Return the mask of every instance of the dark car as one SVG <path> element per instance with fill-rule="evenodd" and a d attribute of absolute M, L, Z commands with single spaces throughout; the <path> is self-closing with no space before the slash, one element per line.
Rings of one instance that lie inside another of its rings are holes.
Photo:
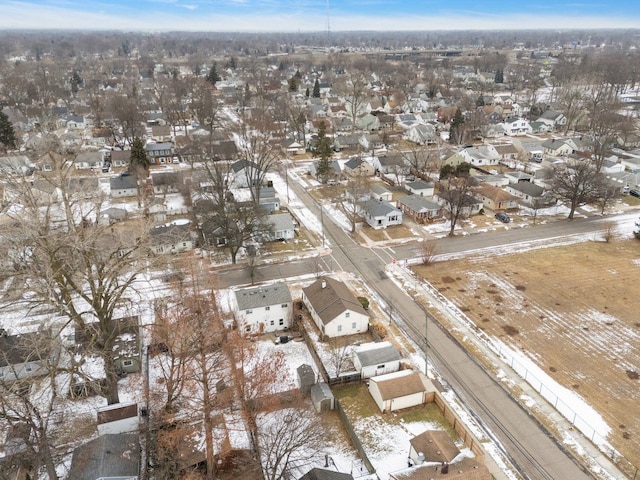
<path fill-rule="evenodd" d="M 630 195 L 637 198 L 640 198 L 640 191 L 635 189 L 631 189 L 629 192 Z"/>
<path fill-rule="evenodd" d="M 500 212 L 495 214 L 495 218 L 504 223 L 509 223 L 511 220 L 511 218 L 505 213 Z"/>

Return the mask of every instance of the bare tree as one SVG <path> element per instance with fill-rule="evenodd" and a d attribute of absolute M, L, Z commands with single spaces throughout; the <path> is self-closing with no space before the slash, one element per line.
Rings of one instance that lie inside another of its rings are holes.
<path fill-rule="evenodd" d="M 351 351 L 349 339 L 342 337 L 333 337 L 328 339 L 329 355 L 328 362 L 333 371 L 329 373 L 335 377 L 339 377 L 348 363 L 349 361 L 349 355 Z"/>
<path fill-rule="evenodd" d="M 433 263 L 438 253 L 438 248 L 437 244 L 433 239 L 423 238 L 420 244 L 419 249 L 421 256 L 423 265 L 429 265 Z"/>
<path fill-rule="evenodd" d="M 605 222 L 604 226 L 603 237 L 605 243 L 610 243 L 610 242 L 613 238 L 616 232 L 616 226 L 615 222 Z"/>
<path fill-rule="evenodd" d="M 354 174 L 347 179 L 343 196 L 342 195 L 341 205 L 346 215 L 351 227 L 351 233 L 355 233 L 357 224 L 360 219 L 360 208 L 370 188 L 370 179 L 364 175 Z"/>
<path fill-rule="evenodd" d="M 13 270 L 4 269 L 3 273 L 14 278 L 13 288 L 2 293 L 4 303 L 16 304 L 28 309 L 48 306 L 58 315 L 67 320 L 78 332 L 91 340 L 88 348 L 103 360 L 106 378 L 103 393 L 109 404 L 118 403 L 118 373 L 115 360 L 114 342 L 117 336 L 113 320 L 137 295 L 136 281 L 155 261 L 149 261 L 148 226 L 144 221 L 133 221 L 120 228 L 97 225 L 103 198 L 87 199 L 77 179 L 70 177 L 68 169 L 61 168 L 42 180 L 55 187 L 60 199 L 44 198 L 31 183 L 15 181 L 11 186 L 14 190 L 15 202 L 22 206 L 0 230 L 0 243 L 10 251 L 22 253 L 14 256 Z"/>
<path fill-rule="evenodd" d="M 326 442 L 324 427 L 317 415 L 307 407 L 300 407 L 281 410 L 260 416 L 259 439 L 264 478 L 268 480 L 282 480 L 290 477 L 293 472 L 320 459 Z"/>
<path fill-rule="evenodd" d="M 448 177 L 445 181 L 441 181 L 439 196 L 444 200 L 446 210 L 450 224 L 449 236 L 455 236 L 454 231 L 458 221 L 470 215 L 472 206 L 476 201 L 470 194 L 473 181 L 470 176 L 463 176 L 461 177 Z"/>
<path fill-rule="evenodd" d="M 558 198 L 569 202 L 570 208 L 568 219 L 573 219 L 575 211 L 578 207 L 587 204 L 596 200 L 601 196 L 603 185 L 603 176 L 599 171 L 595 163 L 590 160 L 578 159 L 568 161 L 565 167 L 553 167 L 553 177 L 551 189 Z"/>

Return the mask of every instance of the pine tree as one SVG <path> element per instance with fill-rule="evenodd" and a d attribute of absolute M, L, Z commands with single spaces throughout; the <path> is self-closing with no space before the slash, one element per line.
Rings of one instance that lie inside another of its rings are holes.
<path fill-rule="evenodd" d="M 206 78 L 207 81 L 213 85 L 215 85 L 218 81 L 222 80 L 221 79 L 217 71 L 217 66 L 216 62 L 214 62 Z"/>
<path fill-rule="evenodd" d="M 453 120 L 451 121 L 449 139 L 450 143 L 457 144 L 461 144 L 463 140 L 464 136 L 464 125 L 465 121 L 460 109 L 457 109 L 454 116 Z"/>
<path fill-rule="evenodd" d="M 316 176 L 323 184 L 327 182 L 330 171 L 330 165 L 329 160 L 333 154 L 333 151 L 331 145 L 331 139 L 326 136 L 326 125 L 324 121 L 321 121 L 318 128 L 318 140 L 316 145 L 312 152 L 314 156 L 316 156 L 320 158 L 316 171 Z"/>
<path fill-rule="evenodd" d="M 0 143 L 4 145 L 8 149 L 17 149 L 16 141 L 16 137 L 14 128 L 8 117 L 4 112 L 0 111 Z"/>
<path fill-rule="evenodd" d="M 141 138 L 135 137 L 132 143 L 130 159 L 129 166 L 129 171 L 133 173 L 137 173 L 140 168 L 146 171 L 149 169 L 150 163 L 149 159 L 147 155 L 144 143 Z"/>
<path fill-rule="evenodd" d="M 320 98 L 320 85 L 318 79 L 316 79 L 314 84 L 312 96 L 314 97 L 312 98 Z"/>
<path fill-rule="evenodd" d="M 305 91 L 305 96 L 308 98 L 310 95 L 310 91 L 308 87 L 307 87 Z"/>
<path fill-rule="evenodd" d="M 495 83 L 500 84 L 504 83 L 504 73 L 503 69 L 499 69 L 496 71 L 495 78 Z"/>

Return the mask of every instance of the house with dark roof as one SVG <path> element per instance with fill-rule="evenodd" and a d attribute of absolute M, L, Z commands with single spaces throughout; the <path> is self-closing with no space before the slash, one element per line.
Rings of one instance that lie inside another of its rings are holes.
<path fill-rule="evenodd" d="M 112 198 L 127 197 L 135 197 L 138 193 L 138 183 L 137 176 L 133 175 L 118 175 L 109 179 L 110 187 L 110 194 Z"/>
<path fill-rule="evenodd" d="M 82 169 L 95 169 L 102 168 L 104 157 L 104 153 L 101 151 L 96 151 L 92 152 L 82 152 L 78 154 L 74 160 L 75 169 L 81 170 Z"/>
<path fill-rule="evenodd" d="M 374 166 L 358 157 L 351 157 L 344 165 L 344 170 L 345 174 L 352 176 L 372 176 L 375 172 Z"/>
<path fill-rule="evenodd" d="M 520 199 L 517 201 L 522 205 L 531 207 L 536 206 L 538 207 L 548 205 L 555 203 L 555 199 L 552 194 L 547 194 L 544 188 L 536 184 L 529 182 L 523 182 L 521 183 L 511 184 L 506 187 L 506 191 Z"/>
<path fill-rule="evenodd" d="M 48 373 L 48 366 L 58 353 L 57 344 L 52 338 L 49 332 L 37 332 L 23 333 L 19 335 L 9 335 L 3 327 L 0 331 L 0 380 L 7 382 L 44 375 Z"/>
<path fill-rule="evenodd" d="M 405 189 L 409 192 L 415 195 L 427 197 L 434 196 L 435 186 L 433 182 L 426 182 L 422 180 L 414 180 L 416 181 L 406 182 L 404 185 Z"/>
<path fill-rule="evenodd" d="M 353 480 L 354 478 L 351 474 L 338 472 L 333 470 L 324 469 L 318 468 L 314 468 L 298 479 L 301 480 Z"/>
<path fill-rule="evenodd" d="M 286 329 L 291 326 L 292 298 L 288 286 L 282 281 L 274 284 L 239 290 L 234 291 L 234 315 L 240 329 L 245 332 L 256 334 Z"/>
<path fill-rule="evenodd" d="M 390 226 L 402 224 L 402 212 L 390 203 L 381 199 L 370 199 L 359 203 L 360 213 L 369 226 L 375 229 L 384 229 Z"/>
<path fill-rule="evenodd" d="M 145 146 L 146 152 L 149 158 L 150 165 L 161 165 L 173 162 L 174 151 L 174 147 L 173 143 L 169 142 L 162 142 L 160 143 L 150 143 Z"/>
<path fill-rule="evenodd" d="M 293 219 L 290 213 L 286 212 L 282 213 L 279 213 L 268 215 L 265 220 L 265 230 L 262 234 L 262 240 L 266 242 L 282 240 L 292 240 L 295 236 L 295 227 Z"/>
<path fill-rule="evenodd" d="M 248 188 L 250 185 L 255 184 L 256 180 L 259 176 L 260 172 L 260 168 L 255 162 L 243 159 L 235 162 L 231 165 L 232 182 L 236 187 L 243 188 Z"/>
<path fill-rule="evenodd" d="M 79 447 L 74 450 L 67 480 L 92 480 L 105 479 L 138 480 L 140 471 L 140 448 L 139 437 L 137 433 L 123 433 L 121 434 L 109 434 L 103 435 Z"/>
<path fill-rule="evenodd" d="M 154 227 L 150 230 L 151 246 L 151 251 L 155 254 L 178 253 L 192 250 L 194 247 L 194 242 L 191 236 L 190 228 L 188 224 L 184 225 L 171 224 Z"/>
<path fill-rule="evenodd" d="M 396 347 L 388 340 L 383 342 L 375 342 L 362 344 L 353 350 L 353 363 L 356 370 L 360 373 L 362 378 L 368 378 L 398 371 L 400 368 L 400 363 L 401 357 Z"/>
<path fill-rule="evenodd" d="M 312 318 L 322 334 L 328 337 L 335 337 L 365 332 L 368 330 L 369 316 L 359 301 L 345 283 L 325 276 L 318 279 L 310 285 L 302 289 L 302 300 L 309 311 Z"/>

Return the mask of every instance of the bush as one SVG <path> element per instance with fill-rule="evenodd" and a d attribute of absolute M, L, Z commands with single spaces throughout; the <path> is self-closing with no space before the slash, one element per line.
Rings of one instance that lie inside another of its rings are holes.
<path fill-rule="evenodd" d="M 371 329 L 377 334 L 380 339 L 384 339 L 387 335 L 387 331 L 386 327 L 382 324 L 377 322 L 371 324 Z"/>
<path fill-rule="evenodd" d="M 369 300 L 365 297 L 359 296 L 357 298 L 365 310 L 368 310 L 369 306 Z"/>

